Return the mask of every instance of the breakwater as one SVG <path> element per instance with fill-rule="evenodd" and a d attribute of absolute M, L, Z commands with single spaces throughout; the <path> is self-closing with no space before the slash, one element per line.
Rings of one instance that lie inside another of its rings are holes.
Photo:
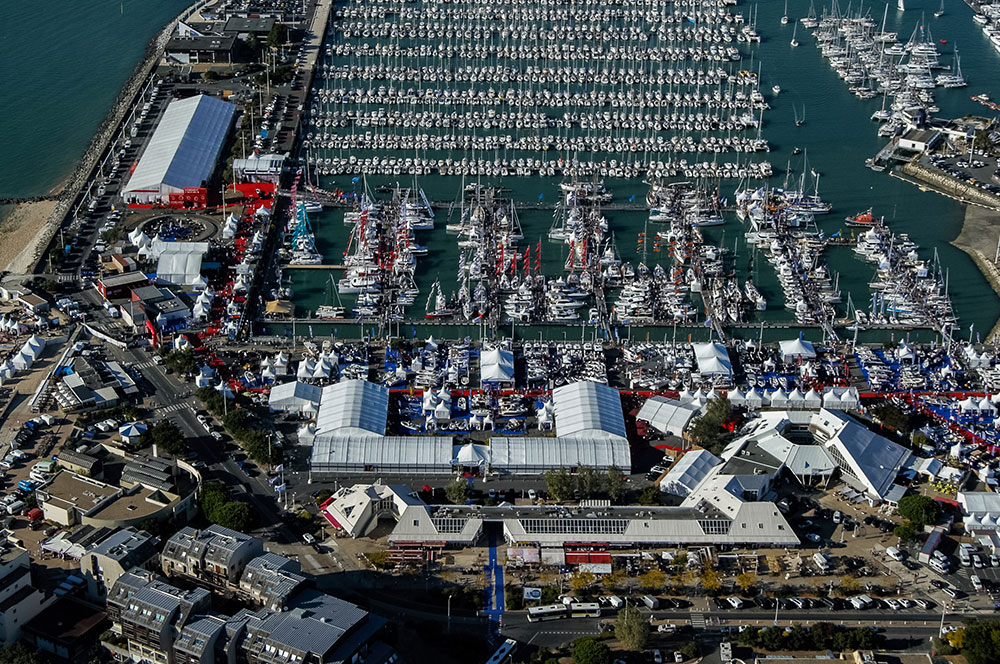
<path fill-rule="evenodd" d="M 985 191 L 967 182 L 960 180 L 940 171 L 915 161 L 900 166 L 899 173 L 921 183 L 928 185 L 937 192 L 964 203 L 1000 210 L 1000 196 Z"/>

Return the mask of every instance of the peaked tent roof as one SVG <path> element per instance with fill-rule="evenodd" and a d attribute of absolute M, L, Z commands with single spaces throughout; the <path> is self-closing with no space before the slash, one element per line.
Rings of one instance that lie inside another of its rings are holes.
<path fill-rule="evenodd" d="M 159 189 L 162 184 L 177 188 L 200 185 L 211 176 L 224 140 L 235 113 L 235 105 L 202 94 L 186 99 L 172 102 L 168 106 L 125 189 L 126 193 L 130 191 Z"/>
<path fill-rule="evenodd" d="M 699 412 L 700 408 L 696 403 L 685 403 L 660 396 L 653 396 L 646 400 L 637 415 L 637 419 L 647 422 L 658 431 L 680 435 L 690 420 Z"/>
<path fill-rule="evenodd" d="M 348 433 L 373 433 L 380 436 L 385 434 L 388 407 L 389 389 L 383 386 L 361 380 L 348 380 L 324 388 L 317 417 L 317 435 L 329 432 Z"/>

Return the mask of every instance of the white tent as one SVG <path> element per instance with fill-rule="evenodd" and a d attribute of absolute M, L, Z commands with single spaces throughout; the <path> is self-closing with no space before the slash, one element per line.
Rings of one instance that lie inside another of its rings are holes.
<path fill-rule="evenodd" d="M 439 421 L 449 421 L 451 417 L 450 407 L 448 403 L 443 402 L 439 402 L 433 412 L 435 419 Z"/>
<path fill-rule="evenodd" d="M 788 393 L 781 389 L 779 389 L 769 393 L 770 405 L 774 408 L 779 409 L 787 407 L 789 401 L 789 397 Z"/>
<path fill-rule="evenodd" d="M 792 362 L 798 359 L 815 359 L 816 353 L 813 344 L 800 338 L 789 340 L 784 340 L 779 342 L 780 352 L 783 361 L 787 363 Z"/>
<path fill-rule="evenodd" d="M 316 364 L 311 358 L 304 358 L 299 363 L 296 374 L 297 378 L 304 379 L 312 378 L 316 365 Z"/>
<path fill-rule="evenodd" d="M 129 422 L 122 425 L 119 429 L 119 435 L 122 441 L 128 445 L 137 444 L 142 434 L 146 432 L 147 428 L 145 424 L 138 422 Z"/>
<path fill-rule="evenodd" d="M 907 363 L 912 363 L 915 359 L 915 354 L 913 350 L 906 342 L 902 342 L 896 350 L 896 357 L 900 362 Z"/>
<path fill-rule="evenodd" d="M 196 320 L 202 320 L 207 318 L 210 313 L 210 305 L 203 301 L 197 301 L 192 310 L 192 317 Z"/>
<path fill-rule="evenodd" d="M 738 388 L 730 391 L 727 396 L 732 406 L 742 406 L 746 405 L 747 401 L 746 395 Z"/>
<path fill-rule="evenodd" d="M 965 412 L 976 412 L 979 408 L 978 403 L 970 397 L 965 397 L 967 398 L 961 401 L 957 405 L 960 411 Z"/>
<path fill-rule="evenodd" d="M 645 421 L 652 427 L 662 433 L 680 436 L 689 422 L 700 410 L 700 406 L 695 403 L 684 403 L 659 396 L 653 396 L 646 400 L 636 416 L 637 420 Z"/>
<path fill-rule="evenodd" d="M 315 364 L 312 375 L 312 378 L 317 379 L 326 379 L 330 378 L 332 369 L 329 363 L 325 361 L 322 361 Z"/>
<path fill-rule="evenodd" d="M 695 353 L 698 371 L 703 376 L 732 376 L 732 366 L 728 352 L 723 344 L 715 342 L 693 343 L 692 347 Z"/>
<path fill-rule="evenodd" d="M 821 407 L 823 399 L 819 392 L 813 388 L 812 388 L 804 395 L 803 402 L 804 407 L 810 409 L 817 409 Z"/>
<path fill-rule="evenodd" d="M 756 388 L 753 388 L 746 393 L 745 402 L 748 409 L 755 410 L 761 408 L 764 404 L 764 397 L 760 390 Z"/>
<path fill-rule="evenodd" d="M 498 348 L 482 353 L 480 361 L 481 367 L 481 382 L 486 383 L 492 383 L 509 384 L 513 382 L 515 373 L 513 355 L 510 351 Z"/>
<path fill-rule="evenodd" d="M 489 465 L 489 448 L 486 446 L 468 443 L 457 447 L 454 464 L 466 468 L 480 468 Z"/>
<path fill-rule="evenodd" d="M 35 359 L 29 354 L 25 354 L 22 350 L 12 361 L 14 368 L 20 371 L 29 370 Z"/>
<path fill-rule="evenodd" d="M 982 412 L 996 412 L 997 408 L 985 397 L 984 397 L 979 400 L 978 405 L 978 409 Z"/>

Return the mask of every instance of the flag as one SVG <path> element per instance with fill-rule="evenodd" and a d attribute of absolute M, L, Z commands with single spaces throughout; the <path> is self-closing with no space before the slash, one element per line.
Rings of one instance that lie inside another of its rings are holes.
<path fill-rule="evenodd" d="M 541 192 L 538 196 L 538 201 L 542 201 L 544 196 Z"/>
<path fill-rule="evenodd" d="M 286 485 L 287 484 L 283 483 L 279 485 L 274 487 L 275 492 L 285 492 L 286 490 Z"/>
<path fill-rule="evenodd" d="M 278 473 L 283 472 L 283 464 L 279 464 L 278 466 L 274 468 L 274 472 Z"/>
<path fill-rule="evenodd" d="M 629 202 L 634 202 L 635 196 L 636 195 L 633 195 L 629 197 Z"/>

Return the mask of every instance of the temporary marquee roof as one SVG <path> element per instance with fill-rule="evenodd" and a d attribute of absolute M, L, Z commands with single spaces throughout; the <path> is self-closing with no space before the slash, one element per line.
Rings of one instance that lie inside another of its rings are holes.
<path fill-rule="evenodd" d="M 334 432 L 339 434 L 370 433 L 384 435 L 386 427 L 389 391 L 386 387 L 361 380 L 347 380 L 324 388 L 317 417 L 317 441 L 323 434 Z M 450 447 L 446 458 L 450 459 Z"/>
<path fill-rule="evenodd" d="M 538 473 L 553 469 L 580 467 L 584 466 L 601 469 L 616 467 L 628 472 L 632 463 L 627 439 L 611 436 L 589 435 L 584 437 L 492 437 L 490 447 L 492 460 L 491 465 L 494 471 L 517 473 Z"/>
<path fill-rule="evenodd" d="M 556 432 L 559 437 L 580 436 L 599 436 L 603 434 L 626 438 L 626 430 L 619 391 L 604 384 L 583 380 L 553 389 L 553 402 L 556 420 Z"/>
<path fill-rule="evenodd" d="M 637 415 L 637 419 L 647 422 L 658 431 L 679 436 L 690 420 L 700 411 L 700 407 L 695 403 L 685 403 L 659 396 L 655 396 L 646 400 Z"/>
<path fill-rule="evenodd" d="M 716 342 L 707 342 L 705 343 L 693 343 L 692 347 L 695 353 L 699 373 L 703 375 L 719 375 L 732 376 L 732 365 L 728 352 L 723 344 Z"/>
<path fill-rule="evenodd" d="M 157 264 L 157 278 L 170 283 L 181 286 L 189 286 L 195 284 L 200 276 L 202 261 L 202 252 L 191 251 L 187 252 L 170 252 L 161 254 Z"/>
<path fill-rule="evenodd" d="M 449 474 L 452 470 L 453 439 L 449 437 L 405 436 L 385 437 L 368 433 L 357 434 L 318 436 L 314 439 L 311 463 L 313 472 L 396 472 Z"/>
<path fill-rule="evenodd" d="M 779 342 L 780 351 L 783 361 L 788 362 L 792 361 L 797 358 L 812 359 L 816 357 L 815 348 L 811 342 L 798 338 L 788 340 L 784 340 Z"/>
<path fill-rule="evenodd" d="M 181 189 L 185 187 L 198 187 L 211 176 L 235 112 L 235 106 L 221 100 L 205 95 L 199 95 L 190 98 L 171 102 L 165 111 L 124 191 L 158 190 L 163 186 Z"/>
<path fill-rule="evenodd" d="M 269 405 L 271 410 L 278 411 L 292 411 L 299 412 L 306 411 L 315 412 L 319 405 L 323 391 L 321 387 L 298 381 L 279 384 L 272 388 L 269 397 Z"/>
<path fill-rule="evenodd" d="M 513 381 L 515 373 L 513 355 L 510 351 L 499 348 L 483 352 L 480 359 L 481 371 L 481 379 L 483 383 L 508 383 Z"/>

